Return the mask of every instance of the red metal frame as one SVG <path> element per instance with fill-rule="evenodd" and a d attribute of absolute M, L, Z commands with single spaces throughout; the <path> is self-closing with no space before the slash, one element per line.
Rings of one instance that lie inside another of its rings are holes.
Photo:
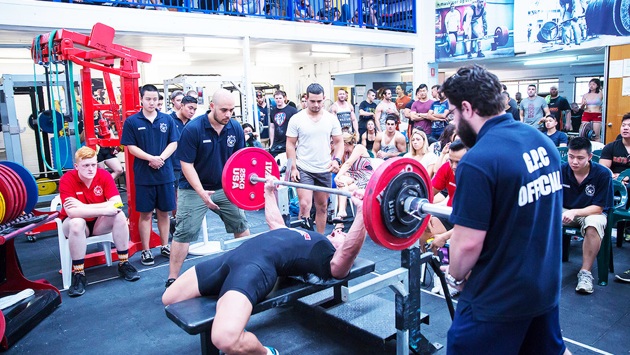
<path fill-rule="evenodd" d="M 45 65 L 69 61 L 81 66 L 81 90 L 83 117 L 92 118 L 97 111 L 108 111 L 112 113 L 111 120 L 121 136 L 124 120 L 141 109 L 139 93 L 139 81 L 138 62 L 150 62 L 152 55 L 147 53 L 113 43 L 115 32 L 113 28 L 97 22 L 93 27 L 90 36 L 62 29 L 36 37 L 33 41 L 31 55 L 35 63 Z M 126 180 L 127 186 L 130 236 L 129 255 L 133 255 L 137 251 L 142 250 L 138 227 L 139 214 L 136 210 L 136 199 L 133 168 L 134 157 L 125 149 Z M 116 147 L 120 145 L 120 138 L 112 136 L 100 138 L 96 135 L 93 119 L 84 119 L 85 144 L 93 148 L 97 145 L 104 147 Z M 93 99 L 91 70 L 101 71 L 110 102 L 102 105 Z M 87 255 L 85 259 L 86 267 L 105 263 L 103 252 Z M 110 75 L 120 76 L 121 92 L 121 104 L 117 103 Z M 161 245 L 158 234 L 151 232 L 150 247 Z M 49 41 L 54 32 L 52 49 L 49 45 Z"/>

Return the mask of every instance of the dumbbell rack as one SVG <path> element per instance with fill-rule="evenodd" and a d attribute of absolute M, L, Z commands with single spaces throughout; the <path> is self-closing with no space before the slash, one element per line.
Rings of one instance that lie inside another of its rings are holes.
<path fill-rule="evenodd" d="M 29 288 L 35 291 L 34 295 L 0 312 L 0 335 L 2 339 L 0 343 L 0 348 L 6 350 L 51 313 L 62 303 L 59 290 L 44 279 L 33 281 L 24 278 L 14 244 L 15 238 L 20 236 L 38 226 L 52 220 L 58 216 L 58 212 L 52 212 L 44 219 L 13 231 L 5 235 L 0 235 L 0 296 L 9 296 Z"/>

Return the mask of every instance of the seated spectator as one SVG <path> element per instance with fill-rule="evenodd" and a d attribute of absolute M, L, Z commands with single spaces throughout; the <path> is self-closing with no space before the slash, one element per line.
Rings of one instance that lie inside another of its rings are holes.
<path fill-rule="evenodd" d="M 454 124 L 447 124 L 444 130 L 437 141 L 429 145 L 429 151 L 433 152 L 437 157 L 438 155 L 439 160 L 436 164 L 436 169 L 441 166 L 447 161 L 450 143 L 457 139 L 456 128 Z"/>
<path fill-rule="evenodd" d="M 382 136 L 380 144 L 380 150 L 377 152 L 376 157 L 382 159 L 386 159 L 397 156 L 406 151 L 406 139 L 396 128 L 397 117 L 393 115 L 388 115 L 385 121 L 386 129 Z"/>
<path fill-rule="evenodd" d="M 603 148 L 599 162 L 602 165 L 612 170 L 614 179 L 622 172 L 630 167 L 630 119 L 630 111 L 622 116 L 620 131 L 621 139 L 618 139 L 608 144 Z"/>
<path fill-rule="evenodd" d="M 435 165 L 438 160 L 438 158 L 433 152 L 428 150 L 428 142 L 426 134 L 422 130 L 414 129 L 411 135 L 409 152 L 404 155 L 405 157 L 409 157 L 416 160 L 422 164 L 430 177 L 433 177 L 435 172 Z"/>
<path fill-rule="evenodd" d="M 84 294 L 87 283 L 84 268 L 84 261 L 86 253 L 86 238 L 91 236 L 112 233 L 119 261 L 118 270 L 119 275 L 127 281 L 135 281 L 139 279 L 138 271 L 128 262 L 128 251 L 129 231 L 126 217 L 120 208 L 114 205 L 122 202 L 114 181 L 109 173 L 103 169 L 97 167 L 96 151 L 88 147 L 82 147 L 75 152 L 75 169 L 63 175 L 59 183 L 59 189 L 62 206 L 59 216 L 63 223 L 64 236 L 68 239 L 73 268 L 71 285 L 68 291 L 69 297 L 77 297 Z"/>
<path fill-rule="evenodd" d="M 563 210 L 562 219 L 563 225 L 581 228 L 581 233 L 584 237 L 582 266 L 577 276 L 578 280 L 576 292 L 588 294 L 593 293 L 593 277 L 590 270 L 598 253 L 605 230 L 607 221 L 606 212 L 613 204 L 613 196 L 612 177 L 610 171 L 600 164 L 591 161 L 592 156 L 591 143 L 586 137 L 576 137 L 569 142 L 568 149 L 568 161 L 561 166 L 563 193 Z"/>
<path fill-rule="evenodd" d="M 298 0 L 300 1 L 295 1 L 295 11 L 294 9 L 295 17 L 296 21 L 300 21 L 300 19 L 313 19 L 314 17 L 314 13 L 309 1 L 310 0 Z"/>
<path fill-rule="evenodd" d="M 371 151 L 373 156 L 376 156 L 376 152 L 380 151 L 380 147 L 382 138 L 382 133 L 378 129 L 377 125 L 375 123 L 374 119 L 369 119 L 366 124 L 367 131 L 362 135 L 361 140 L 361 144 L 365 146 L 369 153 Z"/>
<path fill-rule="evenodd" d="M 577 134 L 580 130 L 580 128 L 582 120 L 583 110 L 577 103 L 573 102 L 570 106 L 571 106 L 571 132 L 576 132 Z"/>
<path fill-rule="evenodd" d="M 363 145 L 357 144 L 355 136 L 347 132 L 342 134 L 344 143 L 344 161 L 334 179 L 337 189 L 353 192 L 358 189 L 365 189 L 366 186 L 375 170 L 382 160 L 371 158 Z M 339 195 L 338 198 L 337 213 L 332 222 L 343 222 L 347 215 L 346 211 L 347 201 L 347 197 Z"/>
<path fill-rule="evenodd" d="M 354 15 L 353 22 L 368 28 L 374 28 L 378 25 L 379 21 L 379 15 L 378 4 L 376 4 L 374 0 L 363 0 L 361 4 L 361 14 L 359 14 L 359 10 L 356 10 Z"/>
<path fill-rule="evenodd" d="M 258 135 L 254 130 L 253 126 L 252 125 L 248 123 L 243 123 L 242 126 L 246 141 L 245 143 L 245 147 L 250 147 L 263 148 L 263 147 L 262 143 L 258 140 Z"/>
<path fill-rule="evenodd" d="M 233 6 L 232 10 L 239 13 L 244 14 L 256 14 L 258 15 L 263 14 L 264 6 L 264 1 L 260 0 L 237 0 L 233 2 Z"/>
<path fill-rule="evenodd" d="M 338 8 L 332 6 L 332 0 L 324 0 L 324 7 L 318 11 L 317 15 L 317 19 L 322 21 L 325 24 L 329 24 L 339 21 L 340 16 L 340 12 Z"/>
<path fill-rule="evenodd" d="M 546 131 L 546 135 L 552 140 L 556 147 L 566 147 L 568 142 L 568 137 L 566 133 L 557 130 L 557 121 L 554 115 L 547 115 L 544 120 L 545 124 Z"/>

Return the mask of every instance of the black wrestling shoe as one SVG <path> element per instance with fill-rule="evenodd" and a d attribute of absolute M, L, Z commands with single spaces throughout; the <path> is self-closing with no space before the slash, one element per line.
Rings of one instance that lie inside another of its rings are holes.
<path fill-rule="evenodd" d="M 131 264 L 127 261 L 119 264 L 118 267 L 118 272 L 121 278 L 122 278 L 126 281 L 136 281 L 140 279 L 140 277 L 136 268 Z"/>
<path fill-rule="evenodd" d="M 306 218 L 302 218 L 301 221 L 300 227 L 307 230 L 314 231 L 313 222 L 314 221 L 310 218 L 308 217 Z"/>
<path fill-rule="evenodd" d="M 480 50 L 477 54 L 477 57 L 480 58 L 484 58 L 485 56 Z"/>
<path fill-rule="evenodd" d="M 68 295 L 71 297 L 78 297 L 84 294 L 85 293 L 85 289 L 86 283 L 87 283 L 85 274 L 81 273 L 73 273 L 72 276 L 72 282 L 70 287 L 68 290 Z"/>
<path fill-rule="evenodd" d="M 167 258 L 170 258 L 170 245 L 166 245 L 161 247 L 160 252 L 161 255 Z"/>
<path fill-rule="evenodd" d="M 170 278 L 166 281 L 165 286 L 165 288 L 169 288 L 176 280 L 175 278 Z"/>

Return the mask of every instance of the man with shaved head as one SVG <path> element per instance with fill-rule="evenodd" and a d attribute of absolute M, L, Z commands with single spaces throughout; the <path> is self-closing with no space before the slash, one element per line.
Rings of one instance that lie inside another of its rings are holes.
<path fill-rule="evenodd" d="M 238 208 L 227 199 L 222 188 L 221 178 L 224 165 L 232 154 L 245 146 L 245 139 L 242 127 L 239 122 L 232 118 L 236 102 L 231 92 L 220 88 L 213 96 L 209 111 L 189 122 L 183 129 L 176 154 L 181 163 L 182 175 L 179 182 L 177 203 L 176 226 L 172 244 L 168 279 L 165 286 L 169 287 L 178 276 L 187 253 L 190 242 L 196 239 L 204 217 L 208 209 L 220 216 L 228 233 L 233 233 L 235 238 L 249 235 L 248 223 L 244 211 Z"/>

